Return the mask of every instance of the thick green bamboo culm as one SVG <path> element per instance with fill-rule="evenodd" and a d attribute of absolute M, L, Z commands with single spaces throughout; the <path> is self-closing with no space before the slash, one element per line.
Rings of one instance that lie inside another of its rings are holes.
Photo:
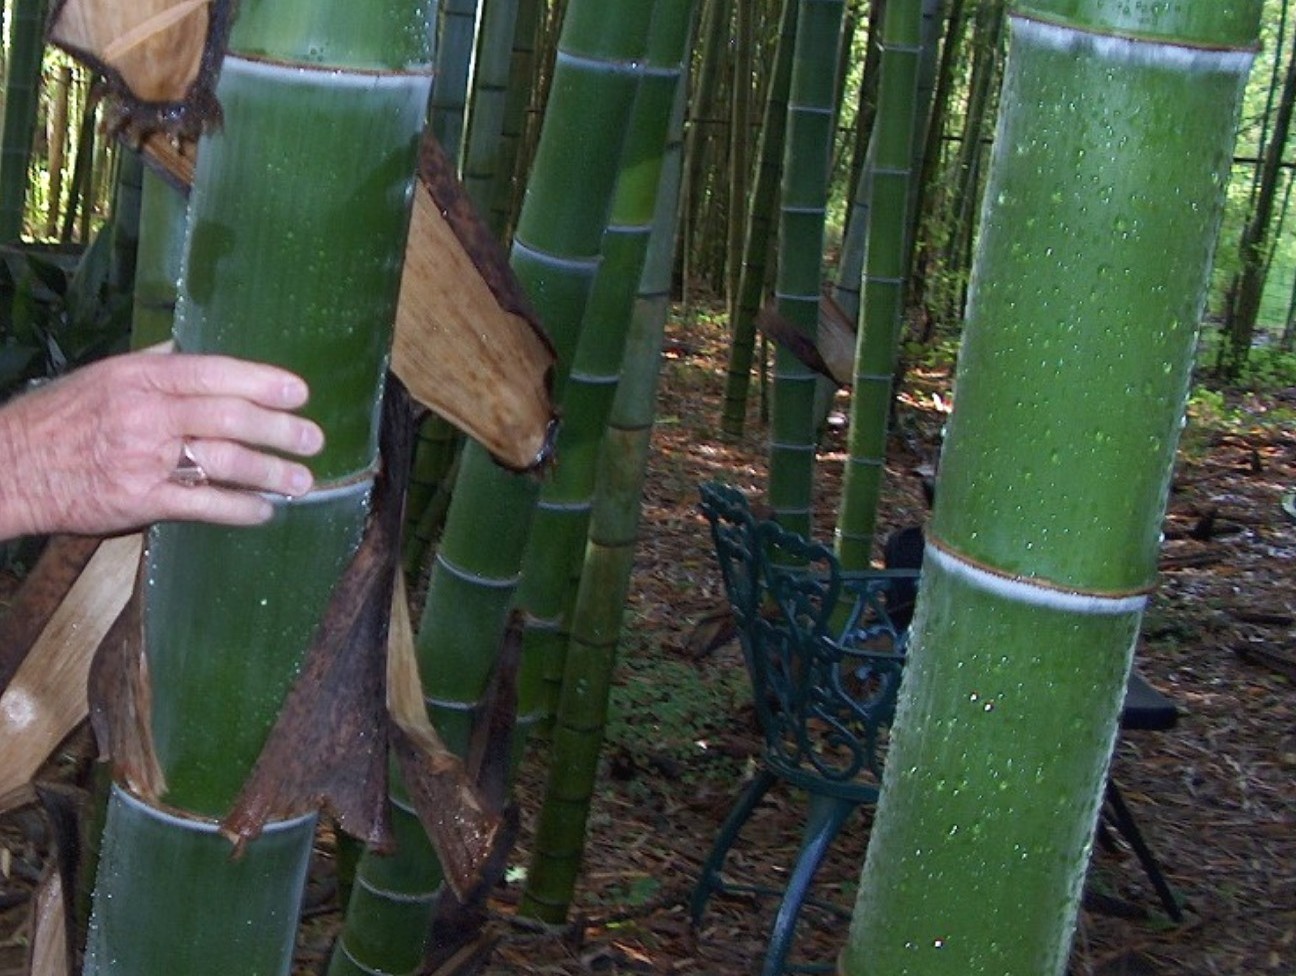
<path fill-rule="evenodd" d="M 642 56 L 652 8 L 635 0 L 569 0 L 550 96 L 531 177 L 511 252 L 511 263 L 559 351 L 556 387 L 561 392 L 599 259 L 602 235 L 619 166 L 621 144 L 637 85 L 637 73 L 629 64 Z M 418 634 L 419 660 L 431 716 L 452 749 L 463 750 L 472 711 L 484 691 L 501 642 L 519 578 L 539 485 L 533 477 L 505 472 L 475 443 L 465 445 L 443 536 L 434 563 Z M 330 965 L 331 976 L 372 971 L 399 974 L 415 972 L 420 962 L 439 874 L 430 851 L 402 850 L 396 858 L 366 854 L 360 866 L 343 933 Z M 573 156 L 571 145 L 587 147 Z"/>
<path fill-rule="evenodd" d="M 1128 669 L 1147 592 L 1154 583 L 1161 527 L 1222 205 L 1240 99 L 1257 37 L 1261 2 L 1122 5 L 1093 0 L 1033 0 L 1015 5 L 1004 87 L 956 385 L 908 664 L 849 941 L 839 970 L 850 976 L 898 976 L 903 973 L 1048 976 L 1064 972 Z"/>
<path fill-rule="evenodd" d="M 550 922 L 564 918 L 575 890 L 604 731 L 611 682 L 633 566 L 666 319 L 668 314 L 680 192 L 684 92 L 682 84 L 677 92 L 672 135 L 666 147 L 650 242 L 624 352 L 624 367 L 599 457 L 595 499 L 572 621 L 552 746 L 545 800 L 539 815 L 534 855 L 522 908 Z"/>
<path fill-rule="evenodd" d="M 822 273 L 823 239 L 836 98 L 834 69 L 841 31 L 843 8 L 842 0 L 801 0 L 789 97 L 787 133 L 780 198 L 780 221 L 776 302 L 779 313 L 812 340 L 817 333 Z M 770 430 L 768 501 L 778 521 L 790 530 L 809 535 L 816 445 L 814 407 L 817 375 L 781 346 L 775 354 L 775 377 Z"/>
<path fill-rule="evenodd" d="M 552 715 L 562 680 L 570 606 L 576 592 L 594 493 L 598 454 L 622 368 L 624 344 L 651 234 L 665 143 L 691 22 L 693 0 L 656 0 L 638 91 L 621 151 L 621 167 L 603 240 L 600 268 L 594 281 L 564 399 L 564 414 L 555 452 L 563 459 L 542 489 L 532 535 L 523 564 L 523 580 L 517 602 L 528 611 L 525 655 L 528 662 L 521 691 L 525 711 L 537 713 L 543 723 Z M 532 694 L 533 682 L 542 676 L 545 684 Z"/>
<path fill-rule="evenodd" d="M 878 106 L 870 152 L 872 157 L 868 233 L 848 437 L 849 455 L 844 477 L 834 545 L 845 569 L 860 569 L 869 566 L 885 459 L 886 431 L 892 392 L 892 378 L 902 317 L 907 250 L 911 244 L 910 182 L 916 124 L 922 0 L 889 0 L 884 15 Z"/>
<path fill-rule="evenodd" d="M 0 136 L 0 243 L 18 239 L 22 233 L 28 174 L 38 103 L 38 92 L 44 43 L 43 34 L 46 0 L 14 0 L 10 28 L 11 43 L 5 81 L 4 120 Z"/>
<path fill-rule="evenodd" d="M 787 127 L 787 102 L 791 81 L 799 0 L 783 0 L 780 27 L 758 142 L 756 171 L 750 196 L 751 202 L 747 214 L 737 299 L 731 303 L 730 346 L 721 423 L 725 435 L 740 437 L 744 428 L 756 339 L 755 321 L 765 289 L 771 225 L 770 216 L 777 198 Z"/>
<path fill-rule="evenodd" d="M 523 593 L 532 593 L 532 574 L 565 569 L 574 582 L 562 595 L 561 620 L 538 635 L 552 643 L 555 631 L 561 645 L 538 649 L 547 672 L 546 706 L 558 712 L 549 759 L 549 777 L 539 816 L 532 862 L 520 911 L 554 923 L 566 917 L 575 889 L 602 734 L 601 714 L 606 708 L 608 683 L 625 600 L 637 520 L 643 460 L 631 448 L 650 431 L 664 307 L 655 297 L 647 306 L 643 289 L 668 290 L 679 192 L 680 143 L 685 93 L 681 80 L 694 9 L 694 0 L 656 0 L 653 28 L 604 248 L 604 261 L 595 284 L 569 389 L 592 388 L 579 423 L 574 411 L 567 418 L 585 443 L 576 446 L 582 468 L 561 486 L 575 494 L 547 512 L 543 505 L 552 498 L 547 485 L 528 556 Z M 564 542 L 576 535 L 575 550 L 546 557 L 535 544 L 547 534 Z M 541 535 L 545 521 L 570 527 Z M 599 524 L 591 529 L 591 511 L 599 515 Z M 629 280 L 637 281 L 632 295 L 625 292 Z M 611 548 L 599 549 L 595 537 Z"/>
<path fill-rule="evenodd" d="M 170 522 L 150 533 L 143 613 L 152 697 L 152 730 L 167 788 L 156 805 L 116 785 L 110 802 L 85 967 L 90 976 L 287 974 L 314 832 L 313 810 L 275 821 L 236 858 L 216 825 L 231 809 L 297 674 L 333 586 L 361 538 L 376 461 L 376 425 L 396 304 L 416 154 L 430 84 L 429 4 L 320 3 L 243 0 L 216 91 L 224 109 L 224 126 L 202 140 L 191 197 L 175 327 L 176 342 L 184 351 L 222 353 L 277 363 L 303 374 L 314 392 L 307 412 L 324 427 L 328 445 L 314 463 L 318 489 L 298 500 L 277 503 L 273 521 L 253 530 Z"/>

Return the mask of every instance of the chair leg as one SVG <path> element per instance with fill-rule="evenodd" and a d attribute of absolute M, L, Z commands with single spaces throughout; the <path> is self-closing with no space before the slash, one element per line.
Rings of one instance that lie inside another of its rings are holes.
<path fill-rule="evenodd" d="M 781 976 L 784 970 L 799 913 L 809 891 L 809 887 L 831 844 L 845 822 L 857 807 L 857 803 L 843 799 L 812 794 L 804 837 L 797 860 L 777 912 L 771 931 L 769 946 L 760 976 Z"/>
<path fill-rule="evenodd" d="M 729 851 L 748 819 L 777 778 L 763 765 L 739 796 L 737 803 L 726 818 L 702 868 L 690 902 L 690 915 L 693 926 L 699 925 L 710 895 L 723 887 L 720 877 L 722 867 Z"/>
<path fill-rule="evenodd" d="M 1175 923 L 1183 922 L 1183 914 L 1178 902 L 1163 873 L 1158 862 L 1145 842 L 1139 829 L 1114 780 L 1107 779 L 1106 798 L 1113 824 L 1130 845 L 1157 893 L 1167 913 Z"/>

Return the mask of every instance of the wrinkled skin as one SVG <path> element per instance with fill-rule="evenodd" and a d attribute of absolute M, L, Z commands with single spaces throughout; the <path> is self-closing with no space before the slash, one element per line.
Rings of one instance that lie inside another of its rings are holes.
<path fill-rule="evenodd" d="M 323 447 L 323 433 L 315 423 L 291 413 L 306 403 L 310 391 L 299 377 L 276 367 L 212 355 L 159 354 L 151 351 L 108 358 L 45 385 L 0 406 L 0 538 L 55 532 L 110 534 L 162 520 L 191 520 L 247 526 L 270 519 L 273 505 L 262 493 L 297 496 L 309 491 L 314 480 L 307 466 L 269 452 L 309 457 Z M 187 487 L 170 480 L 185 444 L 211 483 Z"/>

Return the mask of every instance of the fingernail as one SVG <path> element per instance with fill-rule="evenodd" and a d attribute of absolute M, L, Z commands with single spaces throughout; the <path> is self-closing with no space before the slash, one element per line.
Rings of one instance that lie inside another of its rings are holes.
<path fill-rule="evenodd" d="M 314 455 L 322 449 L 324 444 L 324 436 L 322 430 L 316 425 L 311 423 L 304 427 L 299 439 L 301 447 L 299 453 L 306 455 Z"/>
<path fill-rule="evenodd" d="M 309 491 L 313 484 L 313 475 L 307 468 L 300 466 L 296 466 L 291 470 L 290 477 L 290 482 L 291 494 L 295 496 L 301 495 Z"/>
<path fill-rule="evenodd" d="M 306 383 L 299 378 L 294 377 L 284 383 L 282 391 L 282 402 L 286 407 L 293 408 L 300 406 L 306 403 L 309 397 L 309 390 Z"/>
<path fill-rule="evenodd" d="M 256 515 L 259 524 L 263 524 L 271 520 L 274 514 L 274 505 L 265 499 L 259 499 Z"/>

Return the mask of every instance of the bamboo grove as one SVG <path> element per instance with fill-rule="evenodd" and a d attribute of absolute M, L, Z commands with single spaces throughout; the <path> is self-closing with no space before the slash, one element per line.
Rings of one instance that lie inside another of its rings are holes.
<path fill-rule="evenodd" d="M 725 308 L 731 341 L 720 437 L 757 428 L 768 443 L 767 501 L 781 524 L 806 534 L 815 512 L 836 512 L 836 551 L 848 570 L 870 566 L 895 391 L 911 358 L 959 342 L 956 406 L 946 434 L 907 671 L 883 791 L 840 972 L 855 975 L 1063 972 L 1124 684 L 1156 562 L 1157 535 L 1203 318 L 1217 314 L 1211 369 L 1236 380 L 1258 347 L 1296 344 L 1296 249 L 1288 224 L 1296 58 L 1286 0 L 1121 5 L 1095 0 L 323 0 L 151 1 L 119 52 L 200 21 L 204 63 L 175 128 L 158 134 L 115 105 L 134 77 L 63 21 L 77 1 L 5 0 L 0 168 L 0 396 L 107 352 L 159 343 L 280 363 L 307 377 L 328 448 L 313 464 L 318 488 L 254 531 L 165 522 L 84 559 L 119 562 L 86 655 L 92 718 L 109 712 L 113 775 L 93 804 L 103 815 L 75 940 L 89 975 L 289 973 L 312 847 L 335 850 L 345 915 L 325 967 L 330 976 L 437 972 L 479 933 L 518 824 L 509 784 L 524 750 L 542 755 L 545 784 L 519 913 L 559 924 L 581 898 L 584 841 L 630 587 L 665 322 L 673 300 Z M 820 432 L 832 412 L 850 428 L 842 497 L 824 498 L 815 471 Z M 42 644 L 17 626 L 0 640 L 6 663 Z M 352 792 L 325 788 L 314 764 L 364 781 Z"/>

